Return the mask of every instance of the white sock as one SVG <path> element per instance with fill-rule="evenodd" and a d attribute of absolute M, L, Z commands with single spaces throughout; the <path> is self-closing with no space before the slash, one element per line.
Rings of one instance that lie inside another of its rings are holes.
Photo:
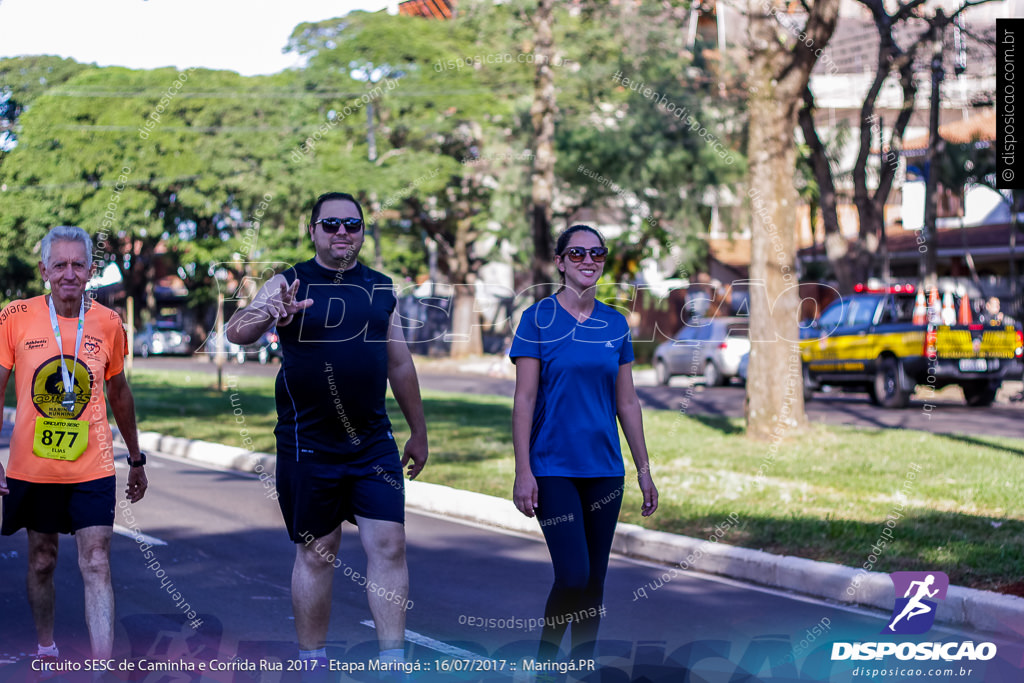
<path fill-rule="evenodd" d="M 303 650 L 299 650 L 299 656 L 300 660 L 313 659 L 326 659 L 326 648 L 324 647 L 319 649 L 306 651 Z"/>
<path fill-rule="evenodd" d="M 59 656 L 59 652 L 55 642 L 54 642 L 49 646 L 44 646 L 39 643 L 37 651 L 37 656 L 48 656 L 57 657 Z"/>
<path fill-rule="evenodd" d="M 404 662 L 405 661 L 403 648 L 397 648 L 393 649 L 381 650 L 379 654 L 379 661 L 384 662 Z"/>

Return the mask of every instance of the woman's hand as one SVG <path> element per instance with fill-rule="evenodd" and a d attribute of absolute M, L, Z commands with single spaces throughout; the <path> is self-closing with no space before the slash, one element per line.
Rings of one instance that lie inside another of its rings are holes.
<path fill-rule="evenodd" d="M 535 510 L 538 505 L 538 489 L 535 477 L 530 473 L 526 474 L 517 474 L 515 478 L 513 493 L 513 501 L 518 510 L 528 517 L 535 517 Z"/>
<path fill-rule="evenodd" d="M 638 475 L 638 481 L 640 489 L 643 495 L 642 516 L 646 517 L 651 515 L 658 509 L 658 492 L 651 475 L 649 471 L 645 471 Z"/>

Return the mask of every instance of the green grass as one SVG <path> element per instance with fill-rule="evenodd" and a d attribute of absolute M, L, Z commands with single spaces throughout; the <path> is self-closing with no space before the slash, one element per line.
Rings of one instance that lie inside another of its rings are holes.
<path fill-rule="evenodd" d="M 1024 569 L 1024 512 L 1020 503 L 1024 484 L 1024 440 L 992 437 L 943 436 L 910 431 L 815 426 L 803 435 L 780 442 L 772 461 L 770 445 L 745 438 L 742 420 L 680 415 L 670 411 L 645 411 L 645 431 L 661 505 L 656 515 L 644 520 L 639 513 L 641 501 L 631 464 L 627 464 L 627 490 L 620 519 L 647 527 L 703 538 L 734 512 L 742 521 L 721 540 L 734 545 L 856 566 L 866 563 L 890 513 L 903 514 L 895 522 L 893 538 L 871 569 L 882 572 L 931 569 L 945 571 L 956 584 L 1019 593 Z M 237 388 L 217 393 L 211 375 L 145 371 L 136 371 L 132 379 L 141 429 L 242 446 L 241 428 L 247 429 L 256 450 L 273 452 L 275 415 L 272 378 L 237 377 Z M 514 474 L 510 428 L 511 400 L 503 397 L 424 392 L 424 401 L 431 441 L 430 462 L 420 479 L 509 498 Z M 388 400 L 398 439 L 403 442 L 408 430 L 394 401 Z M 233 410 L 239 408 L 245 421 L 239 424 Z M 906 500 L 897 494 L 906 485 Z M 763 465 L 763 483 L 756 476 Z"/>
<path fill-rule="evenodd" d="M 135 401 L 140 430 L 156 432 L 167 435 L 197 439 L 241 447 L 245 438 L 252 438 L 252 445 L 244 444 L 247 448 L 260 452 L 275 453 L 273 430 L 276 424 L 276 409 L 273 378 L 232 375 L 229 371 L 223 374 L 225 391 L 217 391 L 215 383 L 215 374 L 135 370 L 130 380 Z"/>

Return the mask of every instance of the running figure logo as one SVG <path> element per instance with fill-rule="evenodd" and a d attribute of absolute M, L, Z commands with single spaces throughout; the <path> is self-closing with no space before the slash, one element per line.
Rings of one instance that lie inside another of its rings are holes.
<path fill-rule="evenodd" d="M 923 634 L 933 626 L 938 603 L 928 599 L 945 600 L 949 582 L 948 576 L 944 572 L 932 571 L 930 572 L 895 572 L 890 574 L 897 597 L 892 614 L 892 619 L 882 633 L 891 634 Z"/>

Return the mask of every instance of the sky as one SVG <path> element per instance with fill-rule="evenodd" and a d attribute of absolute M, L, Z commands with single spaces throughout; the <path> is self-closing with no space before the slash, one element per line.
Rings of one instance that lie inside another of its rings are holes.
<path fill-rule="evenodd" d="M 232 70 L 244 75 L 275 73 L 301 62 L 296 54 L 281 54 L 293 29 L 300 23 L 342 16 L 355 9 L 375 11 L 398 5 L 385 0 L 112 0 L 0 0 L 0 57 L 47 54 L 73 58 L 80 62 L 148 69 L 169 66 L 177 68 L 200 67 Z"/>

